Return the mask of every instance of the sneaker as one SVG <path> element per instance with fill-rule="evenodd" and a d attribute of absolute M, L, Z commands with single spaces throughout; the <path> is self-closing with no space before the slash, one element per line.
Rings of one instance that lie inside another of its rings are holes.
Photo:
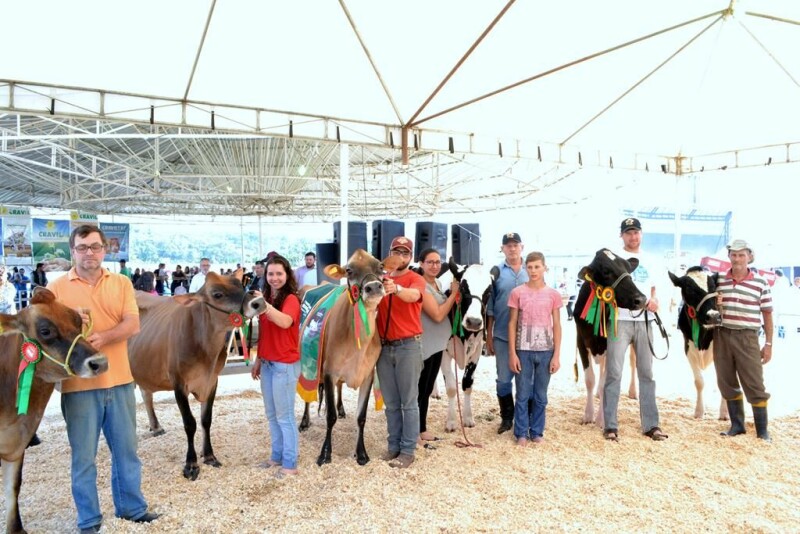
<path fill-rule="evenodd" d="M 532 439 L 531 441 L 536 444 L 540 444 L 544 442 L 544 438 L 541 436 L 537 436 L 533 438 Z"/>
<path fill-rule="evenodd" d="M 390 467 L 397 468 L 406 468 L 410 466 L 414 461 L 414 456 L 412 455 L 401 453 L 394 459 L 389 463 Z"/>
<path fill-rule="evenodd" d="M 528 439 L 524 437 L 519 437 L 516 442 L 517 446 L 522 447 L 526 447 L 528 444 Z"/>
<path fill-rule="evenodd" d="M 96 534 L 100 532 L 101 526 L 100 524 L 89 527 L 80 529 L 80 534 Z"/>
<path fill-rule="evenodd" d="M 381 455 L 381 460 L 386 461 L 390 461 L 395 459 L 400 455 L 400 451 L 388 451 Z"/>
<path fill-rule="evenodd" d="M 130 521 L 137 523 L 149 523 L 154 521 L 161 517 L 161 513 L 147 512 L 138 518 L 134 519 L 127 519 Z"/>
<path fill-rule="evenodd" d="M 280 462 L 276 462 L 271 460 L 264 460 L 266 461 L 259 462 L 257 465 L 258 468 L 267 469 L 281 465 Z"/>

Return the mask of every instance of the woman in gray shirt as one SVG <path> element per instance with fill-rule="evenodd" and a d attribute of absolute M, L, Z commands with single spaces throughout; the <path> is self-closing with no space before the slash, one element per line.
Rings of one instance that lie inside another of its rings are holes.
<path fill-rule="evenodd" d="M 421 319 L 423 330 L 421 345 L 424 363 L 419 382 L 418 400 L 420 416 L 420 440 L 423 445 L 430 441 L 439 440 L 433 434 L 427 431 L 426 423 L 429 399 L 440 368 L 443 352 L 451 335 L 451 324 L 448 315 L 456 300 L 459 285 L 456 279 L 450 284 L 450 296 L 445 296 L 438 278 L 442 264 L 440 255 L 435 249 L 429 248 L 420 253 L 419 261 L 426 284 L 426 289 L 423 295 L 423 301 Z"/>

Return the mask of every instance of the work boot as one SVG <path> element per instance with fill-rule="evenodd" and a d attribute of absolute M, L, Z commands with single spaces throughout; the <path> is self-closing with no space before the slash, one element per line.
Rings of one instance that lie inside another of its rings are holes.
<path fill-rule="evenodd" d="M 501 434 L 512 429 L 513 428 L 514 412 L 514 403 L 513 394 L 509 394 L 502 396 L 498 396 L 498 400 L 500 408 L 501 423 L 498 429 L 498 434 Z"/>
<path fill-rule="evenodd" d="M 753 415 L 758 438 L 770 442 L 772 441 L 768 432 L 768 419 L 767 408 L 766 406 L 760 407 L 753 406 Z"/>
<path fill-rule="evenodd" d="M 732 437 L 746 433 L 744 422 L 744 402 L 742 398 L 735 400 L 726 400 L 731 423 L 731 426 L 729 430 L 725 432 L 721 432 L 720 435 Z"/>

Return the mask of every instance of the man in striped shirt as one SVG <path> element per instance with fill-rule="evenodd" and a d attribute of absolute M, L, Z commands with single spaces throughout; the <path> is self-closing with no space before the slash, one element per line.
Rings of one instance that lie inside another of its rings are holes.
<path fill-rule="evenodd" d="M 766 280 L 747 266 L 754 261 L 754 253 L 746 241 L 738 239 L 727 245 L 728 255 L 732 268 L 719 278 L 717 286 L 717 304 L 722 316 L 722 324 L 714 333 L 714 359 L 719 389 L 728 406 L 732 427 L 721 435 L 734 436 L 745 433 L 743 395 L 752 406 L 757 437 L 769 441 L 767 403 L 770 396 L 765 390 L 763 378 L 763 365 L 771 361 L 773 332 L 772 301 L 769 285 Z M 763 348 L 759 347 L 758 332 L 762 323 L 762 316 L 766 340 Z"/>

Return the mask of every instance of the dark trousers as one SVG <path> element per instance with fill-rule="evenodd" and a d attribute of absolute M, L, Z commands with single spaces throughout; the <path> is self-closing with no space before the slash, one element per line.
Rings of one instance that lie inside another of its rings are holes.
<path fill-rule="evenodd" d="M 429 400 L 431 394 L 440 369 L 443 351 L 439 351 L 428 358 L 424 363 L 420 377 L 418 387 L 419 392 L 418 401 L 420 416 L 420 432 L 426 432 L 426 422 Z"/>

